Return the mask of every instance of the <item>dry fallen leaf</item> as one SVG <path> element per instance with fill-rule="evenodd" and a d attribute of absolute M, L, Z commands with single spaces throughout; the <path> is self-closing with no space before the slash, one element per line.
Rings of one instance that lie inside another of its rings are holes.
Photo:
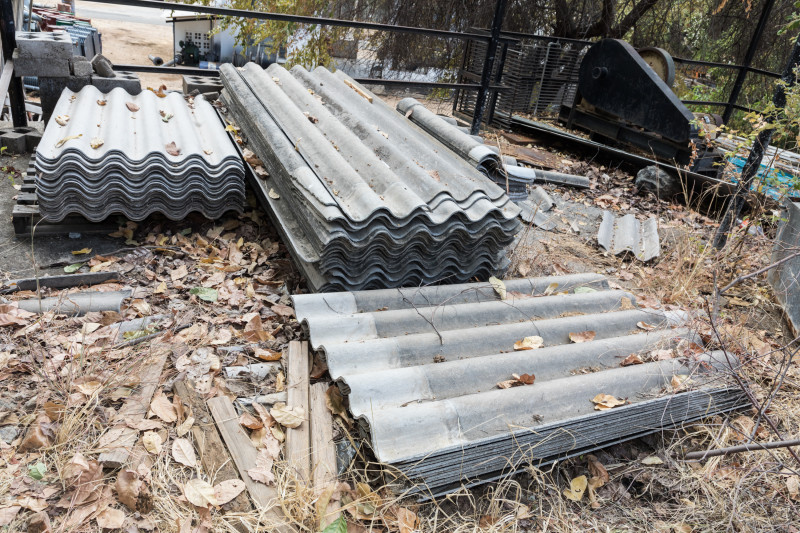
<path fill-rule="evenodd" d="M 153 431 L 146 431 L 142 436 L 142 443 L 146 450 L 153 455 L 157 455 L 161 453 L 162 447 L 162 442 L 161 436 L 157 433 Z"/>
<path fill-rule="evenodd" d="M 175 461 L 189 467 L 193 468 L 197 466 L 196 456 L 192 445 L 190 441 L 184 438 L 178 438 L 173 441 L 172 448 L 172 454 Z"/>
<path fill-rule="evenodd" d="M 680 391 L 685 389 L 689 384 L 691 378 L 687 375 L 673 375 L 671 381 L 671 385 L 674 391 Z"/>
<path fill-rule="evenodd" d="M 332 385 L 326 390 L 325 397 L 325 402 L 328 409 L 335 415 L 340 416 L 343 420 L 349 424 L 350 422 L 345 404 L 344 398 L 338 386 Z"/>
<path fill-rule="evenodd" d="M 514 343 L 514 350 L 520 351 L 521 350 L 528 350 L 541 348 L 544 344 L 543 338 L 539 336 L 530 336 Z"/>
<path fill-rule="evenodd" d="M 0 508 L 0 527 L 3 527 L 11 523 L 16 517 L 22 507 L 18 505 L 8 507 Z"/>
<path fill-rule="evenodd" d="M 213 487 L 214 493 L 214 505 L 219 506 L 224 505 L 239 495 L 246 487 L 245 483 L 239 479 L 228 479 L 230 480 L 222 481 Z"/>
<path fill-rule="evenodd" d="M 635 353 L 632 353 L 625 358 L 620 364 L 620 366 L 629 366 L 634 365 L 643 364 L 643 362 L 639 355 Z"/>
<path fill-rule="evenodd" d="M 151 401 L 150 407 L 150 411 L 166 423 L 173 423 L 177 421 L 177 413 L 173 404 L 159 389 Z"/>
<path fill-rule="evenodd" d="M 596 331 L 582 331 L 584 332 L 569 333 L 569 339 L 574 343 L 579 343 L 588 342 L 594 340 L 596 335 Z"/>
<path fill-rule="evenodd" d="M 559 286 L 559 284 L 555 282 L 549 284 L 547 288 L 545 289 L 544 294 L 546 296 L 552 295 L 556 290 Z"/>
<path fill-rule="evenodd" d="M 187 481 L 184 486 L 184 495 L 189 502 L 198 507 L 207 507 L 210 505 L 215 505 L 216 499 L 214 487 L 207 482 L 199 478 L 194 478 Z"/>
<path fill-rule="evenodd" d="M 800 476 L 794 475 L 790 475 L 786 478 L 786 482 L 785 482 L 789 496 L 793 500 L 800 501 Z"/>
<path fill-rule="evenodd" d="M 493 276 L 489 278 L 489 282 L 493 288 L 500 298 L 500 300 L 506 300 L 507 296 L 506 286 L 503 281 Z"/>
<path fill-rule="evenodd" d="M 280 199 L 280 195 L 272 188 L 269 189 L 268 195 L 270 198 L 275 199 L 275 200 Z"/>
<path fill-rule="evenodd" d="M 100 106 L 106 106 L 107 104 L 107 100 L 97 100 L 97 104 Z"/>
<path fill-rule="evenodd" d="M 173 282 L 175 282 L 187 276 L 188 274 L 188 270 L 185 264 L 181 264 L 178 268 L 174 269 L 170 272 L 170 276 Z"/>
<path fill-rule="evenodd" d="M 396 516 L 400 533 L 411 533 L 416 530 L 419 523 L 419 518 L 415 513 L 404 507 L 397 508 Z"/>
<path fill-rule="evenodd" d="M 571 480 L 569 489 L 565 489 L 563 493 L 566 498 L 573 501 L 579 501 L 581 500 L 588 485 L 588 481 L 586 476 L 582 475 Z"/>
<path fill-rule="evenodd" d="M 70 116 L 68 115 L 60 115 L 56 116 L 55 121 L 61 126 L 66 126 L 69 120 L 70 120 Z"/>
<path fill-rule="evenodd" d="M 604 410 L 623 405 L 627 403 L 625 399 L 619 399 L 611 395 L 602 393 L 596 395 L 591 401 L 596 404 L 594 408 L 596 410 Z"/>
<path fill-rule="evenodd" d="M 620 299 L 620 308 L 623 310 L 630 310 L 635 309 L 635 307 L 632 302 L 630 298 L 624 297 Z"/>
<path fill-rule="evenodd" d="M 140 108 L 139 106 L 132 102 L 126 102 L 126 107 L 132 112 L 137 112 Z"/>
<path fill-rule="evenodd" d="M 175 429 L 177 437 L 181 437 L 187 434 L 195 422 L 195 418 L 193 416 L 189 416 L 179 425 Z"/>
<path fill-rule="evenodd" d="M 97 149 L 102 146 L 104 145 L 104 140 L 96 137 L 90 141 L 90 145 L 93 149 Z"/>
<path fill-rule="evenodd" d="M 165 147 L 166 152 L 170 155 L 175 156 L 179 156 L 181 152 L 174 141 L 171 142 L 166 144 Z"/>
<path fill-rule="evenodd" d="M 600 463 L 596 456 L 590 454 L 587 457 L 589 469 L 592 478 L 598 478 L 604 484 L 608 482 L 610 478 L 606 468 Z"/>
<path fill-rule="evenodd" d="M 70 140 L 77 139 L 83 136 L 81 135 L 83 134 L 78 134 L 76 135 L 68 136 L 59 140 L 55 145 L 56 148 L 60 148 L 62 146 L 67 142 Z"/>
<path fill-rule="evenodd" d="M 654 456 L 649 456 L 641 460 L 641 463 L 648 466 L 659 465 L 663 464 L 663 460 L 658 457 L 653 455 Z"/>
<path fill-rule="evenodd" d="M 141 474 L 134 470 L 126 469 L 119 472 L 115 485 L 115 490 L 118 496 L 120 502 L 127 506 L 130 510 L 145 513 L 149 512 L 152 507 L 152 496 Z"/>
<path fill-rule="evenodd" d="M 255 481 L 269 485 L 273 484 L 276 480 L 274 474 L 272 473 L 273 459 L 268 451 L 265 449 L 259 452 L 256 461 L 256 467 L 252 469 L 247 470 L 247 474 Z"/>
<path fill-rule="evenodd" d="M 262 421 L 258 419 L 248 412 L 244 411 L 241 416 L 240 414 L 239 420 L 240 424 L 245 427 L 252 430 L 256 430 L 265 427 Z"/>
<path fill-rule="evenodd" d="M 125 520 L 125 514 L 122 510 L 111 508 L 107 508 L 96 516 L 97 525 L 102 529 L 118 529 L 122 527 Z"/>
<path fill-rule="evenodd" d="M 303 408 L 298 406 L 289 408 L 285 403 L 279 402 L 270 410 L 270 415 L 279 423 L 285 427 L 290 428 L 295 428 L 301 425 L 305 420 L 305 412 Z"/>
<path fill-rule="evenodd" d="M 650 331 L 656 329 L 656 326 L 647 323 L 642 321 L 638 322 L 637 323 L 637 327 L 643 330 Z"/>

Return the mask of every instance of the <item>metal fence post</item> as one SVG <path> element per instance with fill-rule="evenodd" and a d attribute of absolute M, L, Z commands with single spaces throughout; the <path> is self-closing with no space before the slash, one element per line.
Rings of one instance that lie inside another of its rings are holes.
<path fill-rule="evenodd" d="M 2 48 L 4 65 L 3 68 L 7 68 L 11 63 L 13 52 L 16 46 L 15 37 L 15 29 L 13 5 L 11 0 L 0 0 L 0 37 L 2 41 Z M 10 103 L 10 109 L 14 127 L 22 127 L 27 126 L 27 118 L 24 100 L 24 90 L 22 79 L 18 76 L 14 75 L 11 80 L 8 91 Z"/>
<path fill-rule="evenodd" d="M 506 5 L 506 0 L 497 0 L 494 16 L 491 29 L 491 38 L 487 46 L 487 50 L 482 72 L 481 85 L 476 99 L 475 108 L 471 130 L 472 135 L 477 135 L 479 131 L 489 90 L 494 63 L 499 41 Z"/>
<path fill-rule="evenodd" d="M 731 117 L 734 109 L 734 105 L 738 103 L 738 99 L 740 95 L 743 84 L 750 67 L 770 14 L 774 5 L 774 0 L 766 0 L 756 27 L 750 41 L 744 60 L 743 64 L 738 71 L 727 104 L 723 113 L 723 121 L 726 125 Z"/>
<path fill-rule="evenodd" d="M 774 128 L 768 128 L 760 131 L 754 142 L 738 181 L 738 187 L 733 197 L 729 201 L 728 206 L 715 235 L 713 245 L 718 249 L 723 248 L 727 242 L 728 233 L 743 209 L 753 181 L 756 175 L 774 132 Z M 782 75 L 782 80 L 786 85 L 782 83 L 777 83 L 773 96 L 773 100 L 776 110 L 767 117 L 768 122 L 773 122 L 777 114 L 781 113 L 786 104 L 785 87 L 794 85 L 796 81 L 794 69 L 800 64 L 800 34 L 795 43 Z"/>

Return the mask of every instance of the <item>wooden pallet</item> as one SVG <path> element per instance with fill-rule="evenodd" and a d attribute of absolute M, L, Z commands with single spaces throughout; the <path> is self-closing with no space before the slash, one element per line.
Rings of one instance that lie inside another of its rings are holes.
<path fill-rule="evenodd" d="M 32 161 L 23 179 L 20 191 L 17 196 L 16 203 L 12 210 L 12 221 L 16 237 L 21 238 L 30 238 L 32 233 L 37 236 L 50 235 L 66 235 L 71 233 L 92 234 L 110 233 L 118 230 L 118 225 L 110 220 L 94 223 L 79 215 L 71 215 L 58 222 L 48 222 L 41 216 L 36 195 L 35 170 Z"/>

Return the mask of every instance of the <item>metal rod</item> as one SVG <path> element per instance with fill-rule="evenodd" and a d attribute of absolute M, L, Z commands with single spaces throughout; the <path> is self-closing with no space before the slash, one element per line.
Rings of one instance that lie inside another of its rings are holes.
<path fill-rule="evenodd" d="M 746 68 L 750 66 L 760 41 L 768 19 L 774 5 L 774 0 L 766 0 L 759 19 L 747 49 L 743 64 L 743 68 L 738 71 L 728 101 L 728 105 L 723 113 L 723 123 L 728 124 L 734 110 L 733 105 L 737 103 L 742 89 L 743 84 L 748 72 Z"/>
<path fill-rule="evenodd" d="M 683 459 L 689 461 L 694 460 L 702 460 L 708 458 L 735 453 L 750 451 L 766 450 L 780 448 L 796 446 L 800 446 L 800 439 L 789 440 L 761 443 L 756 442 L 713 450 L 698 451 L 687 453 Z"/>
<path fill-rule="evenodd" d="M 14 49 L 16 48 L 14 14 L 12 0 L 0 0 L 0 38 L 2 41 L 3 60 L 7 62 L 12 59 Z M 23 127 L 27 126 L 27 116 L 25 108 L 25 95 L 22 80 L 19 76 L 13 76 L 10 81 L 8 92 L 10 104 L 10 110 L 12 117 L 14 127 Z"/>
<path fill-rule="evenodd" d="M 188 4 L 155 0 L 92 0 L 93 2 L 100 3 L 180 11 L 213 15 L 239 17 L 248 19 L 267 20 L 315 25 L 345 27 L 372 30 L 378 30 L 425 35 L 433 37 L 448 38 L 489 42 L 491 37 L 477 33 L 469 33 L 423 28 L 337 19 L 331 18 L 293 15 L 278 13 L 254 11 Z M 516 38 L 504 37 L 500 41 L 518 42 Z"/>
<path fill-rule="evenodd" d="M 723 248 L 727 242 L 728 233 L 744 206 L 751 187 L 774 132 L 774 128 L 764 129 L 757 135 L 739 178 L 735 195 L 731 198 L 715 235 L 713 245 L 718 249 Z M 785 87 L 794 85 L 795 81 L 794 69 L 800 62 L 800 36 L 799 34 L 781 77 L 784 83 L 777 83 L 772 97 L 775 111 L 767 116 L 766 120 L 771 123 L 777 118 L 777 114 L 781 113 L 786 104 Z"/>
<path fill-rule="evenodd" d="M 497 0 L 492 26 L 490 41 L 488 42 L 481 80 L 481 87 L 477 95 L 471 131 L 471 135 L 478 135 L 489 90 L 493 68 L 501 31 L 506 5 L 506 0 Z"/>
<path fill-rule="evenodd" d="M 503 72 L 508 50 L 508 43 L 503 43 L 503 46 L 498 66 L 498 73 L 495 82 L 498 83 L 502 83 Z M 492 124 L 497 102 L 499 95 L 497 91 L 493 91 L 491 97 L 489 112 L 486 121 L 487 125 Z"/>
<path fill-rule="evenodd" d="M 114 64 L 114 70 L 120 72 L 130 72 L 187 75 L 213 77 L 219 77 L 219 71 L 214 69 L 205 69 L 189 67 L 170 67 L 165 64 L 161 66 L 149 65 Z M 478 84 L 433 82 L 395 79 L 375 78 L 354 78 L 357 82 L 368 85 L 383 85 L 407 87 L 434 88 L 472 90 L 478 90 L 482 87 Z M 512 88 L 502 85 L 490 85 L 489 91 L 506 91 Z"/>

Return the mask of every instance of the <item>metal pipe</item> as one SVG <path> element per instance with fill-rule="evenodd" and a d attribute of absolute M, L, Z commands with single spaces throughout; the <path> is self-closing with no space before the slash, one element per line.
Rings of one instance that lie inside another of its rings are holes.
<path fill-rule="evenodd" d="M 497 0 L 492 26 L 491 35 L 487 48 L 481 79 L 481 86 L 476 99 L 475 108 L 471 130 L 471 135 L 478 135 L 488 94 L 493 68 L 501 31 L 506 5 L 506 0 Z"/>
<path fill-rule="evenodd" d="M 590 180 L 588 177 L 566 174 L 555 172 L 536 169 L 536 176 L 535 181 L 538 182 L 554 184 L 566 185 L 579 188 L 590 188 Z"/>
<path fill-rule="evenodd" d="M 164 64 L 164 60 L 161 57 L 150 54 L 148 57 L 155 66 L 161 66 Z"/>
<path fill-rule="evenodd" d="M 714 237 L 713 245 L 718 249 L 722 249 L 726 244 L 729 230 L 740 214 L 744 206 L 751 187 L 774 132 L 774 128 L 764 129 L 757 135 L 739 178 L 735 195 L 730 200 L 726 211 Z M 776 110 L 765 118 L 772 123 L 782 111 L 786 104 L 786 98 L 785 89 L 794 85 L 796 81 L 794 70 L 800 62 L 800 35 L 798 35 L 782 76 L 783 83 L 777 83 L 773 95 L 773 103 Z"/>
<path fill-rule="evenodd" d="M 748 70 L 746 70 L 751 64 L 770 14 L 774 5 L 774 0 L 766 0 L 756 27 L 752 36 L 744 59 L 743 68 L 739 69 L 730 95 L 728 100 L 728 104 L 723 114 L 723 123 L 728 124 L 734 110 L 732 106 L 737 103 Z"/>
<path fill-rule="evenodd" d="M 2 47 L 3 57 L 6 62 L 12 59 L 13 52 L 16 47 L 14 14 L 12 0 L 0 0 L 0 40 L 2 40 Z M 8 92 L 10 104 L 10 110 L 12 117 L 14 127 L 27 127 L 27 115 L 25 109 L 25 94 L 21 77 L 17 76 L 12 76 L 9 86 Z"/>

